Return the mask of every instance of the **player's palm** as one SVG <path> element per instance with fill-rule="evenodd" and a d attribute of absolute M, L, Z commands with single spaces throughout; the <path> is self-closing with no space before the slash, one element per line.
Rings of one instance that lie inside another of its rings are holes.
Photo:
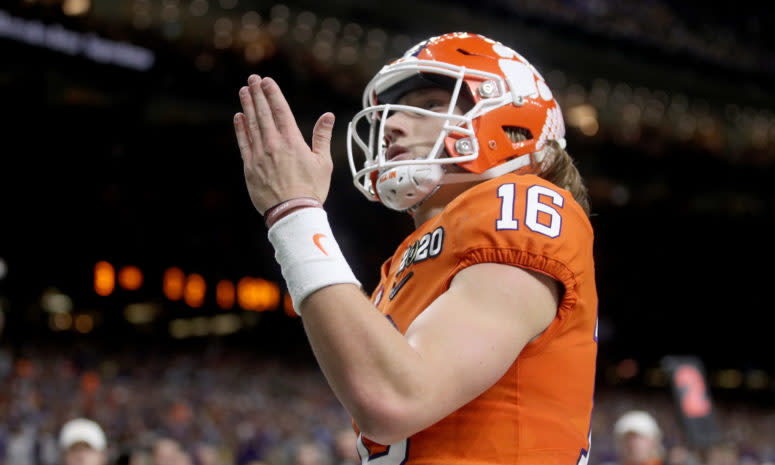
<path fill-rule="evenodd" d="M 254 75 L 248 79 L 249 86 L 241 88 L 239 95 L 244 113 L 236 114 L 234 120 L 236 136 L 244 164 L 244 172 L 249 193 L 254 206 L 262 214 L 269 208 L 283 201 L 300 197 L 312 197 L 324 202 L 327 196 L 333 166 L 330 152 L 330 142 L 335 115 L 327 112 L 319 118 L 313 130 L 312 147 L 308 146 L 299 130 L 292 113 L 278 85 L 270 78 L 261 79 Z"/>

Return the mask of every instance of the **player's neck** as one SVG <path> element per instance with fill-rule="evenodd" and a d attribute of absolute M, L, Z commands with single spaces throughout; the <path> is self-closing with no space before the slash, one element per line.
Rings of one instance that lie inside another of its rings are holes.
<path fill-rule="evenodd" d="M 438 190 L 414 210 L 413 219 L 416 229 L 435 216 L 442 212 L 445 207 L 460 194 L 474 185 L 478 184 L 478 181 L 468 183 L 448 184 L 441 185 Z"/>
<path fill-rule="evenodd" d="M 423 224 L 438 214 L 444 209 L 445 205 L 434 205 L 430 206 L 422 205 L 414 211 L 412 216 L 416 230 Z"/>

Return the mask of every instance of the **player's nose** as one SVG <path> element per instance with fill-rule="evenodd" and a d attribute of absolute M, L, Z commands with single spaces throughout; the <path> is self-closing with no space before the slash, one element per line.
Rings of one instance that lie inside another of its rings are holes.
<path fill-rule="evenodd" d="M 400 138 L 407 136 L 409 129 L 409 120 L 403 112 L 395 112 L 385 120 L 385 128 L 384 132 L 387 144 L 389 144 L 394 142 Z"/>

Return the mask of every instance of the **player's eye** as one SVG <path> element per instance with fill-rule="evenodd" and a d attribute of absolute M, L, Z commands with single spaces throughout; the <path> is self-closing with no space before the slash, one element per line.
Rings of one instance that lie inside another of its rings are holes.
<path fill-rule="evenodd" d="M 376 111 L 372 114 L 373 116 L 372 117 L 378 121 L 381 121 L 383 118 L 388 119 L 396 113 L 396 111 L 395 110 L 391 110 L 386 113 L 382 111 Z"/>
<path fill-rule="evenodd" d="M 449 103 L 438 99 L 428 99 L 422 106 L 422 108 L 433 111 L 437 111 L 446 109 L 447 103 Z"/>

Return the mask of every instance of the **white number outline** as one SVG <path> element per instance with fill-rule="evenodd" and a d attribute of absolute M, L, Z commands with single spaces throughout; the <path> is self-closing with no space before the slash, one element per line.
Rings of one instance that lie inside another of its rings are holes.
<path fill-rule="evenodd" d="M 548 237 L 555 238 L 560 235 L 562 226 L 562 217 L 559 212 L 548 204 L 541 202 L 542 195 L 550 198 L 553 205 L 562 208 L 564 205 L 564 199 L 562 195 L 553 190 L 543 186 L 537 185 L 533 185 L 526 190 L 526 198 L 525 225 L 532 231 L 540 233 Z M 541 212 L 548 214 L 551 218 L 549 226 L 543 224 L 538 221 L 538 217 Z"/>
<path fill-rule="evenodd" d="M 550 205 L 563 208 L 564 204 L 564 197 L 556 191 L 541 185 L 532 185 L 526 191 L 526 203 L 524 218 L 524 223 L 531 231 L 536 232 L 551 238 L 556 238 L 562 233 L 562 217 L 558 210 Z M 500 216 L 496 221 L 495 227 L 496 231 L 507 230 L 519 230 L 519 223 L 515 213 L 516 188 L 514 183 L 506 183 L 499 186 L 497 190 L 497 195 L 501 200 Z M 539 222 L 538 218 L 540 213 L 546 213 L 551 219 L 548 226 Z M 551 201 L 551 205 L 541 201 L 542 197 L 548 197 Z"/>
<path fill-rule="evenodd" d="M 507 183 L 499 186 L 497 190 L 497 195 L 501 200 L 501 214 L 499 219 L 497 219 L 495 227 L 496 231 L 505 230 L 519 230 L 518 222 L 514 217 L 515 189 L 515 183 Z"/>

